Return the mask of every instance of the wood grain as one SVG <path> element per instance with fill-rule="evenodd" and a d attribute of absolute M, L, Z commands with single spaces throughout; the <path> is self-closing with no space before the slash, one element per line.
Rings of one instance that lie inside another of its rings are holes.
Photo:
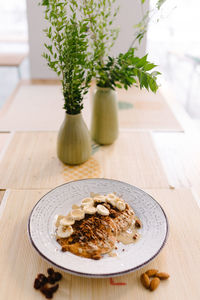
<path fill-rule="evenodd" d="M 111 281 L 108 279 L 89 279 L 78 277 L 63 273 L 64 277 L 56 294 L 55 299 L 62 300 L 66 299 L 73 300 L 92 300 L 113 299 L 128 300 L 132 299 L 137 300 L 161 300 L 169 299 L 178 300 L 198 300 L 200 297 L 200 290 L 198 272 L 200 261 L 200 242 L 199 238 L 200 234 L 200 228 L 198 225 L 200 216 L 200 212 L 194 199 L 191 192 L 187 189 L 175 190 L 163 190 L 147 190 L 163 207 L 168 217 L 170 228 L 169 237 L 166 245 L 157 258 L 147 266 L 136 272 L 116 278 Z M 11 191 L 8 197 L 4 213 L 0 222 L 0 237 L 1 241 L 0 254 L 0 265 L 3 272 L 0 282 L 0 294 L 2 299 L 30 300 L 35 299 L 44 299 L 39 292 L 33 289 L 33 282 L 36 275 L 41 272 L 45 272 L 49 265 L 38 255 L 29 242 L 27 234 L 27 222 L 29 214 L 33 206 L 46 191 L 32 190 L 24 191 Z M 155 268 L 170 273 L 170 279 L 166 281 L 162 281 L 158 289 L 153 293 L 143 288 L 139 280 L 140 274 L 150 268 Z M 113 285 L 113 283 L 125 283 L 125 285 Z"/>
<path fill-rule="evenodd" d="M 5 191 L 6 190 L 0 190 L 0 206 L 2 201 Z"/>
<path fill-rule="evenodd" d="M 39 85 L 35 84 L 31 85 L 27 84 L 21 84 L 8 110 L 3 115 L 0 119 L 0 131 L 6 131 L 11 130 L 20 131 L 42 130 L 40 131 L 49 130 L 58 130 L 63 122 L 65 112 L 62 108 L 64 104 L 64 102 L 60 85 L 45 84 Z M 83 111 L 83 116 L 88 126 L 90 122 L 90 104 L 85 97 L 85 108 Z"/>
<path fill-rule="evenodd" d="M 1 53 L 0 56 L 0 66 L 11 66 L 16 67 L 20 66 L 20 65 L 24 59 L 27 55 L 26 53 L 21 53 L 23 54 L 19 53 L 13 54 Z"/>
<path fill-rule="evenodd" d="M 7 99 L 3 105 L 0 110 L 0 123 L 2 119 L 5 116 L 14 100 L 16 95 L 17 95 L 19 89 L 21 85 L 21 81 L 19 81 L 9 97 Z M 5 129 L 1 129 L 0 127 L 0 131 L 3 132 L 9 131 L 11 130 Z M 13 127 L 12 130 L 15 130 Z"/>
<path fill-rule="evenodd" d="M 0 154 L 1 152 L 4 148 L 7 142 L 10 135 L 9 133 L 0 133 Z"/>
<path fill-rule="evenodd" d="M 100 150 L 96 152 L 94 156 L 99 162 L 102 169 L 102 177 L 104 177 L 121 180 L 137 186 L 143 188 L 164 188 L 169 187 L 168 182 L 162 168 L 161 163 L 158 158 L 154 145 L 152 141 L 151 134 L 147 132 L 136 132 L 121 132 L 119 137 L 113 145 L 108 146 L 100 147 Z"/>
<path fill-rule="evenodd" d="M 173 92 L 171 88 L 171 85 L 165 81 L 163 81 L 160 90 L 160 92 L 164 100 L 165 101 L 166 101 L 169 106 L 171 111 L 173 112 L 184 131 L 190 132 L 193 135 L 195 131 L 195 127 L 193 124 L 192 120 L 177 97 Z"/>
<path fill-rule="evenodd" d="M 56 154 L 56 146 L 57 132 L 24 132 L 22 133 L 16 132 L 0 164 L 0 188 L 27 189 L 41 188 L 39 189 L 52 188 L 66 182 L 66 170 L 65 165 L 58 160 Z M 150 133 L 146 132 L 121 132 L 117 141 L 112 145 L 98 148 L 100 149 L 93 155 L 100 165 L 102 177 L 123 180 L 140 187 L 151 188 L 164 188 L 168 187 L 168 182 L 153 144 Z"/>
<path fill-rule="evenodd" d="M 51 131 L 58 130 L 64 118 L 63 99 L 61 87 L 56 80 L 55 84 L 49 84 L 49 82 L 42 84 L 37 83 L 33 84 L 29 84 L 25 82 L 21 84 L 9 108 L 0 119 L 0 131 L 4 131 L 13 130 L 17 131 L 46 130 Z M 122 128 L 149 129 L 177 131 L 183 130 L 169 108 L 166 102 L 160 93 L 155 94 L 134 88 L 132 88 L 127 91 L 123 90 L 118 90 L 118 100 L 128 106 L 133 105 L 133 108 L 129 109 L 119 109 L 119 126 Z M 85 98 L 84 103 L 83 115 L 87 125 L 90 127 L 92 100 L 93 91 L 91 90 Z"/>
<path fill-rule="evenodd" d="M 176 119 L 174 115 L 168 105 L 165 99 L 159 91 L 156 94 L 133 87 L 127 90 L 123 89 L 117 89 L 118 100 L 121 104 L 125 103 L 128 109 L 119 109 L 119 120 L 120 128 L 148 129 L 154 130 L 169 131 L 183 131 L 182 127 Z M 130 108 L 132 104 L 132 109 Z"/>
<path fill-rule="evenodd" d="M 123 128 L 146 129 L 156 130 L 163 131 L 182 131 L 182 128 L 176 120 L 174 116 L 166 103 L 167 102 L 155 101 L 142 100 L 138 101 L 128 101 L 127 103 L 133 103 L 133 109 L 125 109 L 119 111 L 119 117 L 120 127 Z"/>
<path fill-rule="evenodd" d="M 173 133 L 154 133 L 153 138 L 163 166 L 169 181 L 169 184 L 174 187 L 191 187 L 195 189 L 200 198 L 200 155 L 199 157 L 200 149 L 200 139 L 195 138 L 189 134 Z"/>

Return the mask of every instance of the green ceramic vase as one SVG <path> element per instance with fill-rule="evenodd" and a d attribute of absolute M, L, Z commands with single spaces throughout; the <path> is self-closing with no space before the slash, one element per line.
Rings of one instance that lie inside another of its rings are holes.
<path fill-rule="evenodd" d="M 88 160 L 91 154 L 91 140 L 89 132 L 87 127 L 83 119 L 82 114 L 71 115 L 66 113 L 65 118 L 61 126 L 58 134 L 57 145 L 57 153 L 58 157 L 62 162 L 66 164 L 73 165 L 80 164 Z"/>
<path fill-rule="evenodd" d="M 93 109 L 92 113 L 91 132 L 92 139 L 97 143 L 105 145 L 107 144 L 111 144 L 117 139 L 118 135 L 118 117 L 117 96 L 116 91 L 109 88 L 103 88 L 97 87 L 93 99 Z"/>

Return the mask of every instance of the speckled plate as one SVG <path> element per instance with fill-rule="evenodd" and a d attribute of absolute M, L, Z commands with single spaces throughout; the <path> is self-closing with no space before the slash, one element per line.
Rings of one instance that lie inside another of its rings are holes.
<path fill-rule="evenodd" d="M 135 270 L 143 266 L 148 263 L 157 256 L 165 244 L 168 231 L 168 224 L 166 215 L 161 206 L 150 195 L 139 189 L 129 184 L 119 181 L 108 179 L 85 179 L 67 183 L 57 187 L 49 192 L 40 199 L 34 207 L 30 215 L 28 225 L 28 232 L 31 243 L 36 250 L 44 259 L 67 272 L 77 275 L 87 277 L 112 277 L 121 275 Z M 54 236 L 56 216 L 60 214 L 66 215 L 70 211 L 73 204 L 80 204 L 82 199 L 89 196 L 91 192 L 103 194 L 115 192 L 123 197 L 126 202 L 128 202 L 142 222 L 143 226 L 139 231 L 142 237 L 136 243 L 128 245 L 118 244 L 117 257 L 112 257 L 106 256 L 99 260 L 94 260 L 80 257 L 68 252 L 62 252 L 60 246 L 56 241 Z"/>

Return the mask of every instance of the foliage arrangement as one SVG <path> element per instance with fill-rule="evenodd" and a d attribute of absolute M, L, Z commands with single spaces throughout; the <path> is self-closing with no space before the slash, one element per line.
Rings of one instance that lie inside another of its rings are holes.
<path fill-rule="evenodd" d="M 81 9 L 77 1 L 73 0 L 43 0 L 42 4 L 45 8 L 45 18 L 49 23 L 49 27 L 44 30 L 48 39 L 50 40 L 50 44 L 44 43 L 47 51 L 42 55 L 47 61 L 48 66 L 61 78 L 64 98 L 64 108 L 68 114 L 79 114 L 83 107 L 83 97 L 88 91 L 93 73 L 93 58 L 89 50 L 89 44 L 87 30 L 88 32 L 88 20 L 78 15 L 78 13 Z"/>
<path fill-rule="evenodd" d="M 50 42 L 49 44 L 45 43 L 46 52 L 42 55 L 47 61 L 48 66 L 61 78 L 64 98 L 64 108 L 68 114 L 76 114 L 80 113 L 83 107 L 83 97 L 88 91 L 92 77 L 96 77 L 98 87 L 107 87 L 113 89 L 117 87 L 126 89 L 132 85 L 152 90 L 154 93 L 158 88 L 157 81 L 157 77 L 160 73 L 156 71 L 151 71 L 157 66 L 147 60 L 147 55 L 141 58 L 135 56 L 135 49 L 132 44 L 126 53 L 121 53 L 115 58 L 108 55 L 118 36 L 119 30 L 115 23 L 119 8 L 116 4 L 116 0 L 42 0 L 41 4 L 45 9 L 45 19 L 49 22 L 49 26 L 44 31 Z M 145 35 L 149 19 L 149 10 L 143 17 L 140 23 L 136 24 L 137 30 L 133 45 L 136 40 L 140 42 Z M 166 0 L 158 0 L 157 6 L 158 10 Z M 140 0 L 142 6 L 146 0 Z"/>
<path fill-rule="evenodd" d="M 139 45 L 147 32 L 148 25 L 150 21 L 161 8 L 162 6 L 167 0 L 157 0 L 156 2 L 155 9 L 152 10 L 148 9 L 144 14 L 144 9 L 143 7 L 146 1 L 147 0 L 140 0 L 142 16 L 142 18 L 139 23 L 135 24 L 134 27 L 136 30 L 134 39 L 132 42 L 130 47 L 133 47 L 138 40 Z"/>
<path fill-rule="evenodd" d="M 131 48 L 124 54 L 120 54 L 115 58 L 108 56 L 108 59 L 105 64 L 101 63 L 96 67 L 97 71 L 96 76 L 97 82 L 97 86 L 101 87 L 105 87 L 113 89 L 116 87 L 120 88 L 124 87 L 126 89 L 133 85 L 138 86 L 141 88 L 145 88 L 154 92 L 156 92 L 158 88 L 156 81 L 157 77 L 160 73 L 156 71 L 150 73 L 148 72 L 157 66 L 147 61 L 147 55 L 141 58 L 134 56 L 135 48 Z"/>
<path fill-rule="evenodd" d="M 141 58 L 135 56 L 135 48 L 131 46 L 126 53 L 122 53 L 115 57 L 107 55 L 117 39 L 119 30 L 113 27 L 119 8 L 117 7 L 113 10 L 116 0 L 85 0 L 82 8 L 84 17 L 89 21 L 89 33 L 93 51 L 95 64 L 94 68 L 97 86 L 115 89 L 116 87 L 120 88 L 124 87 L 126 89 L 133 85 L 156 92 L 158 88 L 157 77 L 160 73 L 156 71 L 150 72 L 156 65 L 147 61 L 147 55 Z M 145 34 L 145 29 L 141 34 L 141 28 L 135 39 L 141 40 Z M 143 24 L 147 18 L 147 14 L 142 23 Z M 146 0 L 141 0 L 143 4 Z"/>
<path fill-rule="evenodd" d="M 116 4 L 116 0 L 83 0 L 82 9 L 83 18 L 86 18 L 88 21 L 88 32 L 90 39 L 90 43 L 91 49 L 93 53 L 95 63 L 96 62 L 103 62 L 109 54 L 111 49 L 114 45 L 119 33 L 119 29 L 114 23 L 120 8 Z"/>

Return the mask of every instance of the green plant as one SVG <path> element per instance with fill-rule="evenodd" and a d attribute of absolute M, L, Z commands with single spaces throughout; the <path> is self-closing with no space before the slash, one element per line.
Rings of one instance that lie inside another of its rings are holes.
<path fill-rule="evenodd" d="M 138 40 L 139 45 L 147 32 L 148 25 L 150 21 L 158 12 L 161 9 L 162 5 L 168 0 L 157 0 L 155 7 L 156 8 L 151 10 L 149 9 L 148 8 L 146 12 L 144 12 L 143 4 L 144 5 L 146 1 L 147 0 L 140 0 L 141 8 L 142 18 L 139 23 L 135 24 L 134 27 L 136 30 L 135 35 L 134 33 L 134 38 L 130 46 L 131 49 L 135 44 Z M 159 20 L 157 16 L 157 21 Z"/>
<path fill-rule="evenodd" d="M 135 48 L 130 47 L 126 53 L 122 53 L 115 57 L 109 56 L 109 53 L 115 42 L 118 36 L 119 29 L 114 27 L 115 19 L 119 10 L 119 6 L 114 8 L 116 0 L 85 0 L 82 9 L 84 17 L 89 21 L 89 33 L 93 51 L 94 61 L 94 68 L 97 86 L 102 87 L 108 87 L 114 89 L 117 87 L 120 88 L 124 87 L 126 89 L 133 85 L 156 92 L 158 88 L 157 82 L 156 81 L 157 77 L 160 73 L 155 71 L 153 72 L 148 72 L 157 66 L 147 60 L 147 55 L 141 58 L 135 56 Z M 146 0 L 140 0 L 143 2 Z M 139 39 L 138 35 L 137 39 Z"/>
<path fill-rule="evenodd" d="M 83 15 L 88 21 L 89 28 L 88 33 L 90 37 L 90 44 L 93 51 L 94 60 L 103 63 L 104 59 L 109 55 L 110 51 L 114 44 L 118 36 L 119 32 L 119 29 L 114 23 L 120 8 L 116 4 L 116 0 L 82 0 L 83 3 L 81 7 Z"/>
<path fill-rule="evenodd" d="M 118 57 L 114 58 L 109 56 L 107 61 L 105 63 L 96 66 L 96 72 L 97 86 L 102 87 L 107 87 L 113 89 L 117 87 L 120 88 L 124 87 L 126 89 L 131 86 L 134 85 L 141 88 L 145 88 L 154 92 L 156 92 L 158 88 L 157 82 L 156 81 L 157 77 L 160 73 L 156 71 L 150 73 L 148 72 L 157 66 L 147 60 L 147 55 L 141 58 L 135 56 L 134 53 L 135 49 L 131 48 L 124 54 L 120 53 Z"/>
<path fill-rule="evenodd" d="M 73 0 L 43 0 L 42 4 L 45 8 L 45 18 L 50 24 L 48 28 L 44 30 L 48 39 L 50 40 L 50 44 L 44 44 L 47 52 L 43 53 L 43 56 L 47 61 L 48 66 L 61 78 L 64 98 L 64 108 L 68 114 L 76 114 L 80 113 L 83 107 L 83 97 L 88 91 L 93 73 L 93 59 L 90 52 L 88 51 L 89 47 L 88 34 L 88 19 L 78 15 L 78 13 L 81 9 L 77 1 Z"/>

